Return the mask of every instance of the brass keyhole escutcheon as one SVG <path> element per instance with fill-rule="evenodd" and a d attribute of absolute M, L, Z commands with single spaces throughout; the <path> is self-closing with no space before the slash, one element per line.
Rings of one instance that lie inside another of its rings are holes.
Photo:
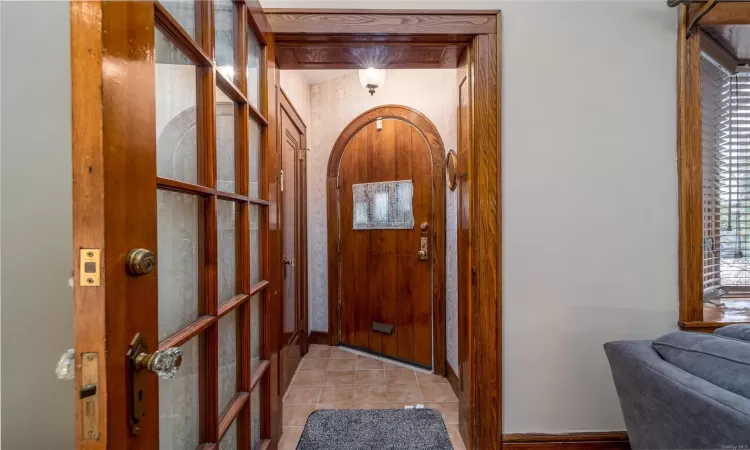
<path fill-rule="evenodd" d="M 140 276 L 148 274 L 152 272 L 156 264 L 156 261 L 154 253 L 147 249 L 137 248 L 139 249 L 134 249 L 129 252 L 126 258 L 128 272 L 134 276 Z"/>

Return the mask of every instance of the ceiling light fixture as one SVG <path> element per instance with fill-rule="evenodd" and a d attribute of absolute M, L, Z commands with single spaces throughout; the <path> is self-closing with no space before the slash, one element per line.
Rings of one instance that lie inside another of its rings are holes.
<path fill-rule="evenodd" d="M 367 69 L 359 69 L 359 77 L 361 85 L 372 95 L 374 95 L 376 89 L 383 86 L 386 80 L 386 70 L 384 69 L 367 68 Z"/>

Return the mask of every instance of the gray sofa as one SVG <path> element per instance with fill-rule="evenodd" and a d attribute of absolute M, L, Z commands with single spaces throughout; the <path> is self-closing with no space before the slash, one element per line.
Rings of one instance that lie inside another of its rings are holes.
<path fill-rule="evenodd" d="M 632 449 L 750 449 L 750 325 L 732 325 L 718 330 L 713 334 L 674 332 L 652 341 L 623 341 L 611 342 L 604 345 L 619 398 Z"/>

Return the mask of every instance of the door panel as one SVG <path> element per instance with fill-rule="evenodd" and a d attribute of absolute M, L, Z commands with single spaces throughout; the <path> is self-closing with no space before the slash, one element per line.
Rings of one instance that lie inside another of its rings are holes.
<path fill-rule="evenodd" d="M 266 292 L 272 274 L 267 267 L 268 209 L 276 205 L 269 196 L 264 166 L 269 149 L 267 112 L 257 109 L 268 103 L 265 74 L 266 37 L 257 30 L 268 29 L 258 4 L 250 14 L 250 2 L 220 1 L 182 2 L 71 2 L 72 65 L 74 114 L 74 247 L 92 255 L 99 249 L 102 260 L 77 269 L 76 279 L 87 280 L 91 271 L 102 270 L 101 284 L 76 285 L 76 362 L 98 360 L 95 395 L 77 396 L 77 447 L 92 449 L 139 448 L 145 449 L 224 448 L 259 448 L 272 434 L 270 376 L 274 349 L 269 344 L 269 324 L 274 323 Z M 128 252 L 140 248 L 153 252 L 152 264 L 138 265 Z M 181 351 L 170 363 L 177 369 L 172 378 L 156 361 Z M 76 387 L 83 383 L 79 372 Z"/>
<path fill-rule="evenodd" d="M 339 199 L 340 203 L 341 343 L 425 366 L 432 367 L 432 250 L 428 244 L 427 260 L 420 260 L 417 254 L 423 232 L 419 225 L 426 223 L 428 228 L 424 236 L 429 236 L 433 213 L 431 154 L 426 141 L 420 132 L 407 122 L 385 118 L 379 131 L 375 122 L 363 128 L 351 139 L 342 156 L 339 174 L 340 180 Z M 354 230 L 353 184 L 404 181 L 413 181 L 413 196 L 411 205 L 414 217 L 414 229 L 380 229 Z M 372 330 L 373 321 L 395 326 L 392 335 Z"/>

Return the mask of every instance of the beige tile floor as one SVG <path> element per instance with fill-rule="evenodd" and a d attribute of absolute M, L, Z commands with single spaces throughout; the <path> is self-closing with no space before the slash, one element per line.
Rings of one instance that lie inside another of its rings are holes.
<path fill-rule="evenodd" d="M 317 409 L 380 409 L 403 408 L 407 405 L 423 404 L 425 408 L 433 408 L 441 413 L 455 449 L 465 449 L 458 430 L 458 401 L 446 379 L 439 376 L 427 374 L 339 348 L 312 344 L 309 352 L 303 359 L 284 398 L 283 415 L 283 432 L 278 450 L 295 450 L 308 416 Z"/>

